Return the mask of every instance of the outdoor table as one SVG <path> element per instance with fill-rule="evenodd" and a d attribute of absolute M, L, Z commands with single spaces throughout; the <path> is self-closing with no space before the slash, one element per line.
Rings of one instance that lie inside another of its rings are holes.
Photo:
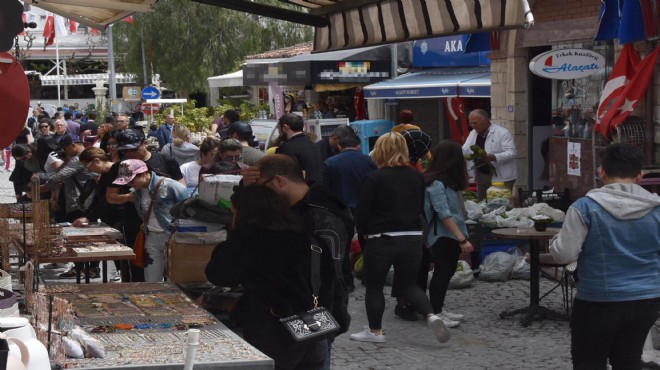
<path fill-rule="evenodd" d="M 80 256 L 72 249 L 78 246 L 70 247 L 66 246 L 66 251 L 61 255 L 49 257 L 39 257 L 39 263 L 61 263 L 74 262 L 83 263 L 83 269 L 76 268 L 76 283 L 81 284 L 81 270 L 85 270 L 85 283 L 89 285 L 90 281 L 89 274 L 90 262 L 100 261 L 102 264 L 102 283 L 108 283 L 107 272 L 107 261 L 112 260 L 131 261 L 135 259 L 136 257 L 131 248 L 124 246 L 120 252 L 115 251 L 106 253 L 101 252 L 86 256 Z"/>
<path fill-rule="evenodd" d="M 558 228 L 549 228 L 544 231 L 537 231 L 533 228 L 504 228 L 492 230 L 492 233 L 501 238 L 525 240 L 529 240 L 530 268 L 530 301 L 528 306 L 513 310 L 500 313 L 500 317 L 504 318 L 520 314 L 524 315 L 521 320 L 522 326 L 528 326 L 533 320 L 541 320 L 545 317 L 560 320 L 566 320 L 565 316 L 557 313 L 539 304 L 539 256 L 540 242 L 544 240 L 549 240 L 561 230 Z"/>

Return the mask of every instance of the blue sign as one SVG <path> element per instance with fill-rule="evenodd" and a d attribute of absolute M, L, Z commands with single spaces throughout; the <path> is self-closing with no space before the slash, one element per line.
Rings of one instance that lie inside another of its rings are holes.
<path fill-rule="evenodd" d="M 365 98 L 370 99 L 401 98 L 418 98 L 441 97 L 450 97 L 454 96 L 469 97 L 490 97 L 490 86 L 445 86 L 443 87 L 423 87 L 405 88 L 371 89 L 365 91 Z"/>
<path fill-rule="evenodd" d="M 467 53 L 465 51 L 465 41 L 462 35 L 456 35 L 454 36 L 440 37 L 414 41 L 413 50 L 413 67 L 437 67 L 490 65 L 490 60 L 486 57 L 487 51 Z"/>
<path fill-rule="evenodd" d="M 143 99 L 156 99 L 160 98 L 161 94 L 159 90 L 155 87 L 151 86 L 143 88 L 141 94 L 141 95 Z"/>

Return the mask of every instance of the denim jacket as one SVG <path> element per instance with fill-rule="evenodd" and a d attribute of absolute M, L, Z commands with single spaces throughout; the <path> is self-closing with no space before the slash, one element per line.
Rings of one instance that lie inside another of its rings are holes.
<path fill-rule="evenodd" d="M 438 213 L 434 225 L 428 224 L 429 230 L 427 240 L 427 246 L 431 246 L 441 237 L 446 237 L 456 239 L 452 232 L 443 225 L 442 220 L 449 217 L 452 217 L 457 226 L 466 237 L 468 236 L 467 228 L 464 219 L 460 194 L 456 191 L 450 188 L 446 188 L 442 182 L 435 181 L 427 187 L 425 192 L 424 215 L 428 223 L 432 220 L 433 212 Z"/>
<path fill-rule="evenodd" d="M 180 183 L 170 178 L 165 178 L 159 189 L 154 201 L 156 201 L 152 208 L 152 217 L 155 217 L 162 229 L 167 230 L 174 218 L 170 215 L 170 209 L 177 203 L 188 198 L 188 191 L 186 187 Z M 142 209 L 141 204 L 141 200 L 142 192 L 135 191 L 135 205 L 138 213 L 143 220 L 146 215 L 148 209 Z M 150 194 L 154 191 L 161 177 L 152 171 L 152 177 L 150 182 L 148 188 Z"/>
<path fill-rule="evenodd" d="M 560 232 L 551 242 L 550 251 L 557 262 L 569 262 L 577 260 L 577 298 L 594 302 L 614 302 L 640 300 L 660 297 L 660 201 L 660 197 L 647 191 L 636 184 L 614 183 L 592 190 L 584 197 L 577 200 L 569 209 Z"/>

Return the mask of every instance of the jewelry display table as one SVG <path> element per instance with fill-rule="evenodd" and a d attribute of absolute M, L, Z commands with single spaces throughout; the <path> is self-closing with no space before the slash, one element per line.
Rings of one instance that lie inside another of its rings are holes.
<path fill-rule="evenodd" d="M 187 330 L 193 328 L 200 331 L 193 369 L 273 369 L 273 361 L 232 332 L 213 316 L 193 302 L 174 285 L 169 283 L 120 283 L 105 285 L 76 285 L 70 284 L 45 287 L 37 294 L 42 296 L 41 302 L 52 302 L 55 296 L 60 306 L 54 311 L 69 311 L 76 316 L 69 318 L 42 307 L 40 316 L 53 317 L 50 321 L 54 328 L 51 336 L 54 344 L 58 336 L 57 331 L 75 322 L 102 344 L 105 350 L 105 358 L 87 358 L 81 359 L 65 358 L 56 344 L 50 350 L 56 350 L 57 363 L 69 369 L 138 369 L 181 370 L 185 362 Z"/>

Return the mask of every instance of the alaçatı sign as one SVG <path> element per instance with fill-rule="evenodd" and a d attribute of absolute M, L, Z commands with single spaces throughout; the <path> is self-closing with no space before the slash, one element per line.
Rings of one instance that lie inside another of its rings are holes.
<path fill-rule="evenodd" d="M 542 77 L 554 79 L 573 79 L 585 77 L 595 73 L 605 66 L 605 57 L 598 53 L 590 50 L 580 49 L 557 49 L 540 54 L 533 58 L 529 65 L 531 72 Z"/>

